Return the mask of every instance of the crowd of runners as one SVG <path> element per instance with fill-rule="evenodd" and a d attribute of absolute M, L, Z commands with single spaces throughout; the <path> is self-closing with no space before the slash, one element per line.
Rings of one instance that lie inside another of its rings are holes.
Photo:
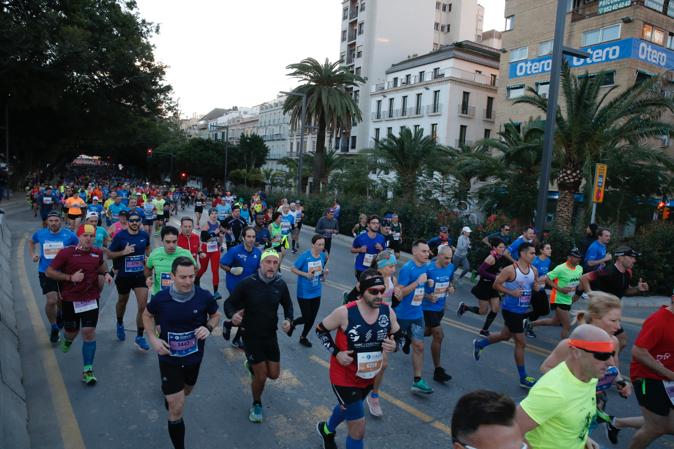
<path fill-rule="evenodd" d="M 336 398 L 331 416 L 315 425 L 325 449 L 334 449 L 339 425 L 346 420 L 345 449 L 364 448 L 366 408 L 374 418 L 384 416 L 379 394 L 391 352 L 411 354 L 410 391 L 427 396 L 435 391 L 423 376 L 426 337 L 430 338 L 434 383 L 451 382 L 451 360 L 442 360 L 443 320 L 456 284 L 474 275 L 467 258 L 474 246 L 488 245 L 489 253 L 475 271 L 474 298 L 461 298 L 455 313 L 460 318 L 468 312 L 486 317 L 471 350 L 478 370 L 488 363 L 492 345 L 512 339 L 519 386 L 530 391 L 521 403 L 489 390 L 472 391 L 457 402 L 451 422 L 454 449 L 599 448 L 589 435 L 599 425 L 615 445 L 621 428 L 637 428 L 629 448 L 644 448 L 660 436 L 674 433 L 674 302 L 649 316 L 638 335 L 629 336 L 620 325 L 623 296 L 647 294 L 650 286 L 642 279 L 632 279 L 632 269 L 640 255 L 634 248 L 619 246 L 609 255 L 611 231 L 591 225 L 587 241 L 569 251 L 563 264 L 551 266 L 552 245 L 537 238 L 535 230 L 526 226 L 515 240 L 508 225 L 481 241 L 470 240 L 472 230 L 465 226 L 454 243 L 444 225 L 433 238 L 412 240 L 410 260 L 401 262 L 402 241 L 410 241 L 397 214 L 362 216 L 355 225 L 340 222 L 337 202 L 315 223 L 315 234 L 300 247 L 300 231 L 305 217 L 300 200 L 269 204 L 261 191 L 245 199 L 226 191 L 161 186 L 121 179 L 79 179 L 58 185 L 41 185 L 28 189 L 29 203 L 42 224 L 29 241 L 30 256 L 37 265 L 51 341 L 66 353 L 80 333 L 82 342 L 82 382 L 95 386 L 94 363 L 101 291 L 114 281 L 116 289 L 116 338 L 126 341 L 125 313 L 132 291 L 137 303 L 135 346 L 141 351 L 158 353 L 161 384 L 168 416 L 168 434 L 175 449 L 185 448 L 184 402 L 197 382 L 207 337 L 221 325 L 223 337 L 246 354 L 245 369 L 250 373 L 252 400 L 248 418 L 252 423 L 263 423 L 262 397 L 267 380 L 281 376 L 278 313 L 282 313 L 281 331 L 291 338 L 297 330 L 300 345 L 311 347 L 316 340 L 330 353 L 329 383 Z M 351 229 L 355 279 L 353 291 L 344 293 L 343 304 L 319 318 L 323 286 L 329 274 L 331 243 L 339 232 Z M 528 342 L 542 325 L 560 328 L 560 342 L 539 368 L 526 370 L 524 353 Z M 617 418 L 607 406 L 607 390 L 613 388 L 623 397 L 636 396 L 642 415 Z M 290 272 L 281 274 L 281 264 L 288 251 L 296 254 Z M 619 372 L 619 357 L 631 359 L 629 374 Z M 297 277 L 297 291 L 291 292 L 284 279 Z M 504 320 L 501 330 L 492 329 L 499 312 Z M 635 338 L 632 353 L 624 352 L 629 337 Z M 586 311 L 574 305 L 581 297 L 587 299 Z M 201 280 L 210 266 L 212 286 Z M 225 289 L 220 288 L 220 271 L 225 272 Z"/>

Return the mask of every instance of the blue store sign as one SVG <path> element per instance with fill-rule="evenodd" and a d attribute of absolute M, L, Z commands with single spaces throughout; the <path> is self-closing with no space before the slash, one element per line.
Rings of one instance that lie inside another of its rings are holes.
<path fill-rule="evenodd" d="M 665 48 L 643 40 L 634 38 L 626 39 L 582 48 L 591 54 L 587 59 L 566 56 L 567 63 L 573 68 L 605 63 L 627 59 L 635 59 L 640 60 L 664 70 L 674 70 L 674 51 Z M 551 68 L 551 55 L 537 58 L 509 63 L 509 78 L 512 79 L 537 75 L 549 72 Z"/>

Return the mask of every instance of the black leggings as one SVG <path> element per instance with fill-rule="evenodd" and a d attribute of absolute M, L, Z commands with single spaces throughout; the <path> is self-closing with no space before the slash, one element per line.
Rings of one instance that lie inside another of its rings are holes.
<path fill-rule="evenodd" d="M 309 299 L 298 298 L 298 303 L 302 314 L 303 315 L 292 322 L 296 326 L 303 323 L 304 327 L 301 336 L 305 339 L 312 329 L 316 319 L 320 306 L 321 297 Z"/>

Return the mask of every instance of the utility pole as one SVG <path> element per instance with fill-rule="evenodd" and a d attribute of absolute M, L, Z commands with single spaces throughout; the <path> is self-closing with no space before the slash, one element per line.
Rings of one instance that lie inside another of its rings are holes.
<path fill-rule="evenodd" d="M 299 146 L 298 151 L 298 173 L 297 192 L 298 198 L 302 195 L 302 179 L 303 165 L 304 143 L 304 138 L 306 122 L 307 106 L 307 97 L 305 93 L 295 92 L 280 92 L 283 94 L 293 96 L 297 96 L 302 98 L 301 108 L 301 115 L 300 138 Z"/>

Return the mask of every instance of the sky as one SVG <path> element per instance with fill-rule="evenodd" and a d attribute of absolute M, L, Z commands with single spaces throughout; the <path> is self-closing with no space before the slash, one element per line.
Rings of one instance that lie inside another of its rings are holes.
<path fill-rule="evenodd" d="M 293 89 L 298 83 L 287 76 L 286 66 L 310 56 L 322 62 L 326 57 L 333 61 L 339 57 L 342 0 L 266 0 L 248 1 L 226 0 L 137 0 L 140 15 L 146 20 L 160 25 L 160 33 L 152 38 L 156 60 L 167 66 L 166 80 L 173 88 L 182 116 L 203 115 L 215 107 L 252 106 L 274 99 L 280 91 Z M 478 0 L 485 8 L 484 30 L 503 28 L 503 13 L 505 0 Z"/>

